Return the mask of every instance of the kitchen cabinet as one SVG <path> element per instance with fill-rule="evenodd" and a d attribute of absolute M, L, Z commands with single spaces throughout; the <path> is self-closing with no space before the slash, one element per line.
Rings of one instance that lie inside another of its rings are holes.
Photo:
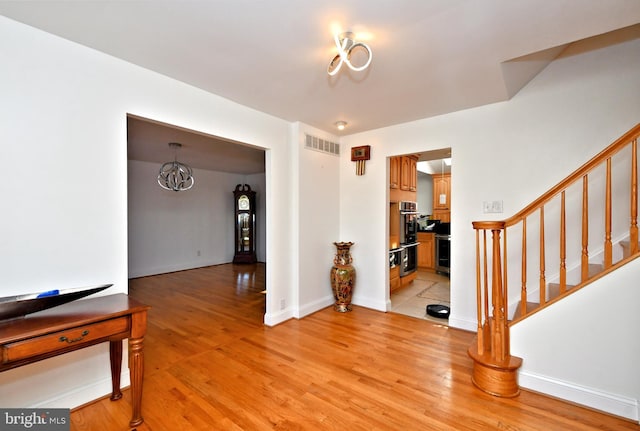
<path fill-rule="evenodd" d="M 417 167 L 418 155 L 401 156 L 391 157 L 389 161 L 389 186 L 390 190 L 389 229 L 389 249 L 394 249 L 399 247 L 400 235 L 400 217 L 399 202 L 404 201 L 416 202 L 417 178 Z M 397 289 L 404 287 L 412 283 L 416 278 L 417 274 L 416 272 L 400 277 L 400 270 L 399 266 L 390 268 L 389 283 L 391 293 Z"/>
<path fill-rule="evenodd" d="M 434 232 L 418 232 L 417 237 L 418 243 L 419 241 L 417 256 L 417 266 L 422 269 L 435 270 L 435 249 Z"/>
<path fill-rule="evenodd" d="M 391 293 L 401 287 L 401 281 L 400 277 L 399 272 L 400 267 L 396 265 L 397 266 L 391 267 L 389 272 L 390 274 L 390 282 L 389 284 L 390 288 Z"/>
<path fill-rule="evenodd" d="M 450 223 L 450 210 L 434 210 L 432 216 L 433 219 L 438 220 L 441 222 L 445 223 Z"/>
<path fill-rule="evenodd" d="M 417 179 L 417 156 L 401 156 L 401 171 L 400 176 L 401 180 L 400 185 L 400 189 L 402 190 L 414 192 L 416 191 Z"/>
<path fill-rule="evenodd" d="M 394 249 L 399 247 L 400 243 L 400 213 L 399 206 L 398 202 L 391 202 L 389 212 L 389 250 Z"/>
<path fill-rule="evenodd" d="M 401 286 L 399 287 L 405 287 L 412 283 L 417 277 L 417 271 L 415 271 L 411 273 L 402 277 L 400 277 L 400 282 Z"/>
<path fill-rule="evenodd" d="M 433 197 L 434 198 L 433 207 L 434 210 L 450 209 L 450 193 L 451 185 L 450 187 L 451 178 L 451 174 L 437 174 L 432 177 L 434 190 Z"/>
<path fill-rule="evenodd" d="M 413 158 L 412 158 L 410 163 L 409 166 L 410 171 L 409 180 L 409 190 L 412 191 L 416 192 L 417 190 L 417 178 L 418 180 L 417 167 L 418 158 L 417 156 Z"/>
<path fill-rule="evenodd" d="M 416 201 L 417 181 L 417 167 L 418 155 L 401 156 L 391 157 L 389 169 L 390 173 L 389 183 L 390 191 L 390 201 L 394 202 L 407 201 Z"/>
<path fill-rule="evenodd" d="M 432 216 L 433 218 L 442 222 L 450 222 L 451 198 L 451 173 L 445 174 L 437 174 L 432 177 L 433 181 L 433 211 Z"/>
<path fill-rule="evenodd" d="M 400 171 L 401 157 L 390 157 L 390 189 L 398 189 L 400 186 Z"/>

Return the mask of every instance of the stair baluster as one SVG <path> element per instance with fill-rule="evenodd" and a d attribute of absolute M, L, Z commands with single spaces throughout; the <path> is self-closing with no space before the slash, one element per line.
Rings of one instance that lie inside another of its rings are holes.
<path fill-rule="evenodd" d="M 509 327 L 548 306 L 549 306 L 640 255 L 637 220 L 638 202 L 637 141 L 640 134 L 640 123 L 569 176 L 515 215 L 503 221 L 474 221 L 472 225 L 476 232 L 476 246 L 477 340 L 467 351 L 474 362 L 472 380 L 475 385 L 492 395 L 509 397 L 518 395 L 517 372 L 523 360 L 510 354 Z M 624 251 L 622 259 L 613 263 L 612 222 L 612 156 L 630 147 L 631 151 L 630 184 L 630 208 L 629 245 L 621 241 Z M 604 259 L 603 266 L 589 264 L 589 173 L 602 166 L 606 169 L 604 181 L 604 240 L 602 252 Z M 520 294 L 511 299 L 520 302 L 513 316 L 509 321 L 508 257 L 508 228 L 514 227 L 522 223 L 521 238 L 521 281 Z M 545 239 L 545 207 L 549 204 L 550 214 L 555 214 L 553 204 L 559 199 L 559 250 L 558 275 L 559 284 L 547 286 L 546 266 L 547 262 L 546 248 L 557 243 Z M 568 286 L 567 281 L 567 212 L 581 218 L 581 232 L 578 238 L 580 250 L 574 258 L 580 281 L 577 286 Z M 527 256 L 529 250 L 534 250 L 539 245 L 539 304 L 528 302 L 527 279 Z M 539 244 L 527 244 L 527 218 L 533 216 L 539 212 Z M 567 189 L 582 178 L 582 196 L 577 208 L 567 208 Z M 487 235 L 488 230 L 491 236 L 490 254 Z"/>

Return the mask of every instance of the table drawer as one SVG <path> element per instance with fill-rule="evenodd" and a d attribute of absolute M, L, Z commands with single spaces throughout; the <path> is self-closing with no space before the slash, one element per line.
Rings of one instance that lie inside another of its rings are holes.
<path fill-rule="evenodd" d="M 96 340 L 121 333 L 128 332 L 129 328 L 129 319 L 127 316 L 65 330 L 30 339 L 7 344 L 2 346 L 2 363 L 7 363 L 60 350 L 67 349 L 76 345 L 82 345 L 88 342 Z"/>

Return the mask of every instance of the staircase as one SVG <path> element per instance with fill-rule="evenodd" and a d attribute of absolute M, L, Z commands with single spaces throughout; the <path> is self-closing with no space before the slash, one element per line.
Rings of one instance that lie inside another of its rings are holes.
<path fill-rule="evenodd" d="M 638 162 L 637 145 L 640 129 L 640 123 L 547 192 L 512 217 L 501 221 L 477 221 L 472 223 L 476 236 L 477 338 L 467 351 L 474 362 L 472 381 L 480 389 L 495 396 L 512 397 L 520 394 L 516 376 L 523 360 L 510 354 L 509 329 L 512 325 L 553 304 L 640 256 L 637 219 L 638 209 Z M 518 280 L 518 287 L 511 287 L 509 281 Z"/>

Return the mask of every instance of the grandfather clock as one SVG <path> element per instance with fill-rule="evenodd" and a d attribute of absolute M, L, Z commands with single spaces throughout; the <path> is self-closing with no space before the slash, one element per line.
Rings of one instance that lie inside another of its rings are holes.
<path fill-rule="evenodd" d="M 251 190 L 250 186 L 246 184 L 242 185 L 238 184 L 234 191 L 235 223 L 235 251 L 233 263 L 254 263 L 257 261 L 255 249 L 255 192 Z"/>

